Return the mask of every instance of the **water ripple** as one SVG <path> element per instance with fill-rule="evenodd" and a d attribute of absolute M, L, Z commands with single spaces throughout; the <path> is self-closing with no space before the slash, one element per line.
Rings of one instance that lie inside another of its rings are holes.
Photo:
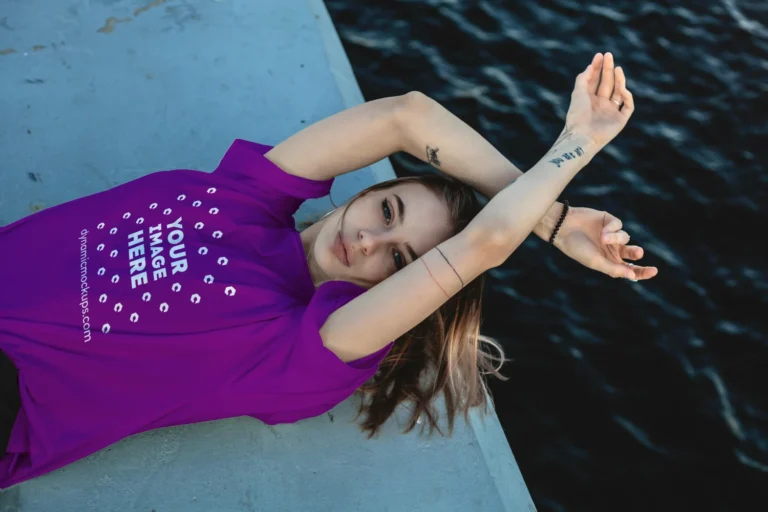
<path fill-rule="evenodd" d="M 711 380 L 716 389 L 721 406 L 721 414 L 730 431 L 741 441 L 745 441 L 745 435 L 739 421 L 736 416 L 728 395 L 728 392 L 721 378 L 714 369 L 710 367 L 705 369 L 700 372 Z"/>
<path fill-rule="evenodd" d="M 612 419 L 621 426 L 636 440 L 641 444 L 650 450 L 663 455 L 667 455 L 669 453 L 663 448 L 658 446 L 652 442 L 650 440 L 648 436 L 642 429 L 623 417 L 615 414 Z"/>
<path fill-rule="evenodd" d="M 733 0 L 723 0 L 723 4 L 727 11 L 737 23 L 739 27 L 752 35 L 768 39 L 768 30 L 763 25 L 756 21 L 748 18 L 740 11 Z"/>
<path fill-rule="evenodd" d="M 738 449 L 734 449 L 734 452 L 739 461 L 745 465 L 763 472 L 768 473 L 768 464 L 764 464 L 754 460 L 746 455 Z"/>

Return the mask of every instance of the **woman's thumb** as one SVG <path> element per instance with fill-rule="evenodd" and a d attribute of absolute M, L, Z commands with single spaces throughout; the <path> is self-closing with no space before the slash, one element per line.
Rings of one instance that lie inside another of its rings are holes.
<path fill-rule="evenodd" d="M 590 63 L 583 72 L 577 75 L 573 92 L 575 94 L 579 94 L 587 91 L 587 84 L 593 72 L 593 68 Z"/>

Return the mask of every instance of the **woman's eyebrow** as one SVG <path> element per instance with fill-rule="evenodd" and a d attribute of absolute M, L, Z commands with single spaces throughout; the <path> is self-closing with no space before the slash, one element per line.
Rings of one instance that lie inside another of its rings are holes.
<path fill-rule="evenodd" d="M 398 207 L 398 216 L 400 220 L 400 221 L 401 226 L 404 222 L 405 218 L 405 207 L 403 202 L 399 195 L 395 194 L 393 194 L 396 199 L 396 200 Z"/>
<path fill-rule="evenodd" d="M 398 216 L 400 225 L 404 224 L 405 216 L 405 206 L 402 200 L 399 195 L 393 194 L 396 200 L 398 207 Z M 408 251 L 412 261 L 417 260 L 419 256 L 417 254 L 410 245 L 411 244 L 406 243 L 405 246 Z"/>

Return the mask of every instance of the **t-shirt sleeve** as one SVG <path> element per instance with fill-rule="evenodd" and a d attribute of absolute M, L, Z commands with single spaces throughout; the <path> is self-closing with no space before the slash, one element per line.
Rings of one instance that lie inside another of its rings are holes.
<path fill-rule="evenodd" d="M 274 147 L 240 139 L 236 139 L 228 149 L 217 168 L 212 173 L 217 176 L 229 178 L 237 182 L 239 186 L 247 187 L 250 194 L 277 217 L 292 216 L 304 200 L 329 195 L 334 179 L 314 180 L 287 173 L 263 155 Z"/>
<path fill-rule="evenodd" d="M 291 354 L 291 365 L 302 372 L 302 378 L 307 378 L 310 387 L 322 386 L 328 389 L 344 389 L 350 395 L 376 373 L 379 365 L 389 352 L 395 342 L 389 343 L 378 351 L 354 361 L 344 362 L 334 353 L 324 346 L 319 331 L 329 316 L 338 309 L 366 291 L 353 283 L 341 281 L 331 281 L 323 284 L 318 288 L 300 318 L 298 331 Z"/>

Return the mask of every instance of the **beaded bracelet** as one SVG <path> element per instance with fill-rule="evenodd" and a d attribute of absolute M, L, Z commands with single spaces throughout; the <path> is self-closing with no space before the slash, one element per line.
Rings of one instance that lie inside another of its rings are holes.
<path fill-rule="evenodd" d="M 556 235 L 564 220 L 569 208 L 569 203 L 566 199 L 564 202 L 564 207 L 560 218 L 554 230 L 548 243 L 552 246 Z"/>

